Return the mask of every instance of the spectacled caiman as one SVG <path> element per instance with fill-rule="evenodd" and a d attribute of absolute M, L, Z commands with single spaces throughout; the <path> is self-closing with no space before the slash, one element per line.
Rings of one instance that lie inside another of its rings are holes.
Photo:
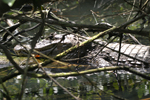
<path fill-rule="evenodd" d="M 102 47 L 108 43 L 99 39 L 98 39 L 93 42 L 81 48 L 78 48 L 78 50 L 74 51 L 66 56 L 62 58 L 62 60 L 69 61 L 72 59 L 79 58 L 78 60 L 80 60 L 82 64 L 83 60 L 84 62 L 84 63 L 99 67 L 115 65 L 117 64 L 120 65 L 132 66 L 136 66 L 143 67 L 141 66 L 148 67 L 149 65 L 150 57 L 149 50 L 150 52 L 150 47 L 148 46 L 143 45 L 131 44 L 122 43 L 121 46 L 121 53 L 119 61 L 117 60 L 118 56 L 119 47 L 119 43 L 110 43 L 104 48 Z M 51 39 L 45 39 L 38 42 L 35 47 L 35 50 L 39 51 L 47 55 L 54 56 L 61 52 L 66 50 L 72 46 L 73 46 L 82 42 L 89 38 L 88 37 L 84 37 L 84 39 L 80 37 L 73 35 L 69 35 L 57 34 Z M 26 55 L 27 53 L 27 52 L 22 46 L 18 45 L 14 47 L 14 51 L 19 55 Z M 30 45 L 24 45 L 28 50 L 30 49 Z M 101 53 L 100 51 L 101 49 Z"/>

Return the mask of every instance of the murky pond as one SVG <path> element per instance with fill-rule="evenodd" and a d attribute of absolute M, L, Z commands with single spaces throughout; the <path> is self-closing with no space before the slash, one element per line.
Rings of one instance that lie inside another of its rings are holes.
<path fill-rule="evenodd" d="M 80 76 L 75 76 L 63 77 L 55 78 L 61 85 L 67 89 L 73 94 L 78 97 L 82 98 L 84 100 L 119 100 L 118 97 L 131 100 L 140 100 L 143 98 L 148 98 L 142 100 L 149 100 L 150 94 L 150 81 L 144 79 L 138 76 L 136 76 L 130 73 L 125 73 L 122 71 L 115 74 L 112 72 L 100 72 L 98 73 L 88 74 Z M 50 79 L 34 78 L 32 78 L 28 77 L 24 95 L 23 96 L 23 100 L 35 99 L 38 100 L 66 100 L 66 99 L 70 100 L 74 100 L 74 98 L 72 97 Z M 22 80 L 22 76 L 20 75 L 13 79 L 7 80 L 4 84 L 13 100 L 14 99 L 15 100 L 18 98 L 19 93 L 21 89 Z M 3 93 L 3 88 L 1 84 L 0 87 L 0 91 L 1 89 L 0 95 L 1 99 L 6 97 Z M 3 74 L 3 72 L 11 72 L 11 70 L 7 71 L 4 71 L 0 73 Z"/>

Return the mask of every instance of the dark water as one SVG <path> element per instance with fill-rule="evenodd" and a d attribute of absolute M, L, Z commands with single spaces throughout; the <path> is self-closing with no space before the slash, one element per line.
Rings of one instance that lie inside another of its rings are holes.
<path fill-rule="evenodd" d="M 74 76 L 66 77 L 55 78 L 63 87 L 67 88 L 70 92 L 76 96 L 81 98 L 84 100 L 120 100 L 116 98 L 112 95 L 120 96 L 119 97 L 131 100 L 139 100 L 143 98 L 150 98 L 150 81 L 144 79 L 138 76 L 133 75 L 133 74 L 121 72 L 118 72 L 118 74 L 114 74 L 113 72 L 99 72 L 101 73 L 86 74 L 88 75 L 73 77 Z M 23 100 L 31 99 L 42 100 L 74 100 L 74 98 L 72 97 L 56 84 L 49 79 L 28 78 L 25 90 L 25 93 L 23 97 L 24 98 Z M 12 98 L 12 99 L 16 100 L 18 98 L 18 94 L 21 88 L 22 81 L 21 76 L 19 76 L 15 78 L 7 81 L 4 84 L 8 90 Z M 0 98 L 4 98 L 3 94 L 1 92 L 0 94 Z M 3 92 L 4 91 L 1 85 L 0 84 L 0 88 Z M 95 86 L 92 84 L 96 84 Z"/>

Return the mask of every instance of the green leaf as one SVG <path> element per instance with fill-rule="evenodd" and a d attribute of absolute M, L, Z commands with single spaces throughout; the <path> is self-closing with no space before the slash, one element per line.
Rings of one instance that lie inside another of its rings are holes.
<path fill-rule="evenodd" d="M 5 3 L 9 5 L 8 6 L 12 7 L 14 3 L 16 0 L 1 0 Z"/>

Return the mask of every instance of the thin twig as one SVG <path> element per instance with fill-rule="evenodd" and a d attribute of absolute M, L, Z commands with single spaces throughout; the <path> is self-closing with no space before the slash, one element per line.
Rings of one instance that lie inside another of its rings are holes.
<path fill-rule="evenodd" d="M 7 100 L 11 100 L 11 98 L 8 90 L 3 83 L 1 83 L 1 84 L 3 88 L 6 93 Z M 0 77 L 0 82 L 3 82 L 2 81 Z"/>
<path fill-rule="evenodd" d="M 40 27 L 39 31 L 35 36 L 31 43 L 31 47 L 28 57 L 26 64 L 26 66 L 23 80 L 22 85 L 22 87 L 21 92 L 19 96 L 19 100 L 21 100 L 23 95 L 26 83 L 26 79 L 28 68 L 28 64 L 31 53 L 32 53 L 35 46 L 39 37 L 42 35 L 44 27 L 45 20 L 44 15 L 40 9 L 41 16 L 42 18 L 41 29 Z"/>
<path fill-rule="evenodd" d="M 23 74 L 24 72 L 25 71 L 21 68 L 20 67 L 13 59 L 11 56 L 11 55 L 5 46 L 0 44 L 0 46 L 3 50 L 7 58 L 14 66 L 19 72 Z"/>
<path fill-rule="evenodd" d="M 75 96 L 64 87 L 56 81 L 53 77 L 49 76 L 40 63 L 38 63 L 38 62 L 34 57 L 34 59 L 38 65 L 39 67 L 39 69 L 40 67 L 46 76 L 47 74 L 48 79 L 49 78 L 56 84 L 69 94 L 75 99 L 77 100 L 81 100 L 81 99 Z"/>

